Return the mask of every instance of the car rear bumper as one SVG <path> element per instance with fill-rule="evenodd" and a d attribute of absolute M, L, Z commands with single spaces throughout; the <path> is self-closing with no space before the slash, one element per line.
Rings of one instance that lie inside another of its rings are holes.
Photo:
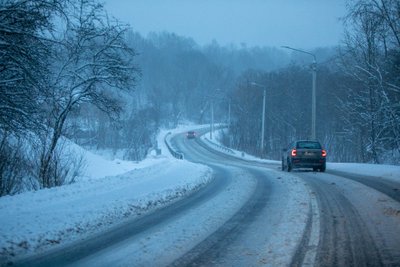
<path fill-rule="evenodd" d="M 296 159 L 292 159 L 292 167 L 295 168 L 308 168 L 321 167 L 325 166 L 326 162 L 326 159 L 322 158 L 318 159 L 302 158 L 294 158 Z"/>

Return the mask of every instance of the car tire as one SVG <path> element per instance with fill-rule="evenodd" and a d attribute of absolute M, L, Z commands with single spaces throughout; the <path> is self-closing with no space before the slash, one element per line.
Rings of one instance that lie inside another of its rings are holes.
<path fill-rule="evenodd" d="M 291 172 L 292 171 L 292 167 L 291 163 L 288 162 L 287 169 L 288 172 Z"/>
<path fill-rule="evenodd" d="M 281 167 L 282 171 L 285 171 L 285 166 L 283 158 L 282 161 Z"/>
<path fill-rule="evenodd" d="M 325 164 L 324 167 L 323 165 L 320 169 L 319 168 L 320 172 L 325 172 L 326 168 Z"/>

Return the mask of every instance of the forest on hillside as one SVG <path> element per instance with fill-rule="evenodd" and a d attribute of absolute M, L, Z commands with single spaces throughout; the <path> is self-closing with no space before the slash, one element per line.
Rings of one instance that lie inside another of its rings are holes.
<path fill-rule="evenodd" d="M 205 46 L 199 46 L 192 39 L 167 32 L 155 33 L 143 37 L 131 27 L 111 18 L 105 11 L 103 6 L 94 0 L 4 0 L 0 4 L 0 195 L 17 193 L 24 188 L 40 189 L 73 182 L 84 164 L 80 157 L 67 151 L 65 143 L 68 138 L 88 150 L 108 150 L 127 160 L 141 161 L 156 145 L 155 137 L 161 128 L 172 128 L 183 122 L 210 124 L 212 104 L 215 121 L 228 124 L 222 139 L 225 145 L 265 158 L 280 159 L 281 151 L 291 140 L 311 137 L 311 104 L 312 68 L 316 67 L 316 136 L 328 150 L 330 162 L 365 162 L 399 164 L 400 155 L 400 6 L 394 0 L 365 0 L 349 1 L 347 16 L 343 20 L 347 30 L 343 34 L 343 42 L 340 46 L 316 48 L 306 54 L 275 47 L 220 46 L 217 41 Z M 264 89 L 266 93 L 264 140 L 261 148 L 262 102 Z M 311 54 L 317 59 L 315 66 Z"/>

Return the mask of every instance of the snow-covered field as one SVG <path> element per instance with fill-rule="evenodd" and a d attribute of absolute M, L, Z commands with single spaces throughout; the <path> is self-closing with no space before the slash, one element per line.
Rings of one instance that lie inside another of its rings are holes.
<path fill-rule="evenodd" d="M 149 155 L 147 159 L 138 163 L 119 160 L 107 160 L 98 155 L 84 151 L 87 166 L 85 175 L 79 178 L 76 183 L 60 187 L 24 193 L 0 198 L 0 263 L 11 255 L 21 256 L 41 251 L 60 243 L 64 244 L 104 229 L 128 217 L 139 216 L 185 196 L 191 192 L 208 183 L 212 178 L 212 170 L 206 166 L 175 159 L 170 154 L 164 143 L 164 137 L 168 131 L 162 131 L 159 136 L 158 144 L 162 155 Z M 359 164 L 328 163 L 327 168 L 341 171 L 381 177 L 400 181 L 400 166 Z M 234 155 L 249 160 L 280 164 L 278 161 L 268 161 L 255 158 L 238 151 L 233 151 Z M 172 134 L 186 131 L 200 126 L 189 125 L 172 130 Z M 206 141 L 211 146 L 215 148 L 221 144 L 212 144 Z M 231 155 L 233 152 L 225 152 Z"/>

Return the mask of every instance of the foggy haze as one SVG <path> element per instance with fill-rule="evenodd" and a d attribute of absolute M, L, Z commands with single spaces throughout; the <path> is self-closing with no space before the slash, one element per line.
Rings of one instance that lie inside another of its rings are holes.
<path fill-rule="evenodd" d="M 215 40 L 221 45 L 227 45 L 231 44 L 253 46 L 278 46 L 287 45 L 309 49 L 324 46 L 334 46 L 339 43 L 343 29 L 342 24 L 339 18 L 345 15 L 345 0 L 286 0 L 280 1 L 276 0 L 262 1 L 223 0 L 215 1 L 192 1 L 172 0 L 168 1 L 154 0 L 148 1 L 132 0 L 105 0 L 105 7 L 111 15 L 122 21 L 130 24 L 133 30 L 145 35 L 151 32 L 166 31 L 193 38 L 199 45 L 206 45 Z"/>
<path fill-rule="evenodd" d="M 0 266 L 292 266 L 400 266 L 400 234 L 400 214 L 400 0 L 13 0 L 0 1 Z"/>

